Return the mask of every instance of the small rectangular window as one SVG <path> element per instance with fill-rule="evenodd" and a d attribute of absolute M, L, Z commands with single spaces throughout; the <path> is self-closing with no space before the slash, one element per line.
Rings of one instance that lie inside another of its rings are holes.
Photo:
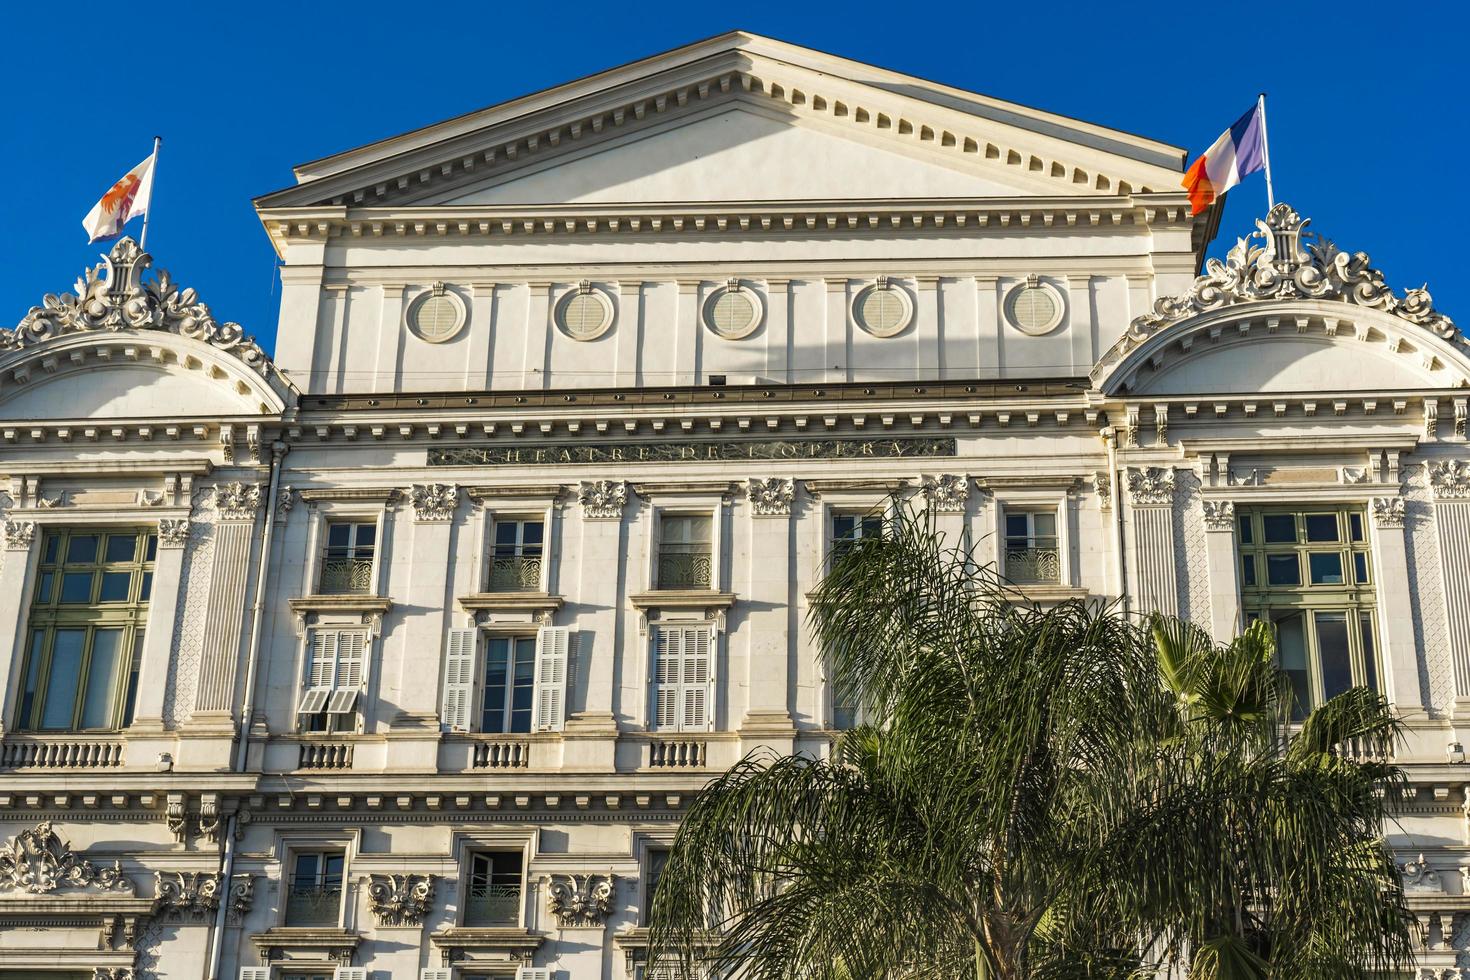
<path fill-rule="evenodd" d="M 1355 576 L 1355 584 L 1362 585 L 1366 585 L 1371 584 L 1369 573 L 1368 555 L 1364 552 L 1355 552 L 1353 556 Z"/>
<path fill-rule="evenodd" d="M 1364 612 L 1359 615 L 1360 636 L 1363 653 L 1365 676 L 1365 685 L 1375 691 L 1379 690 L 1376 648 L 1375 644 L 1373 620 L 1371 614 Z"/>
<path fill-rule="evenodd" d="M 529 733 L 532 729 L 536 639 L 531 636 L 492 636 L 489 640 L 485 657 L 482 690 L 481 730 L 487 733 Z"/>
<path fill-rule="evenodd" d="M 1238 526 L 1241 545 L 1242 544 L 1248 545 L 1253 543 L 1253 523 L 1250 515 L 1242 515 L 1238 517 Z"/>
<path fill-rule="evenodd" d="M 1293 543 L 1297 542 L 1296 521 L 1295 515 L 1289 514 L 1265 514 L 1262 519 L 1265 542 L 1269 544 L 1276 543 Z"/>
<path fill-rule="evenodd" d="M 712 518 L 707 515 L 687 515 L 665 514 L 660 519 L 656 581 L 658 589 L 710 589 L 712 581 Z"/>
<path fill-rule="evenodd" d="M 832 517 L 832 555 L 837 557 L 845 553 L 861 541 L 871 539 L 879 539 L 882 535 L 882 515 L 867 513 L 834 513 Z"/>
<path fill-rule="evenodd" d="M 1241 557 L 1242 582 L 1244 587 L 1253 587 L 1257 586 L 1256 564 L 1254 556 L 1249 554 Z"/>
<path fill-rule="evenodd" d="M 1278 586 L 1300 585 L 1300 567 L 1297 553 L 1288 554 L 1270 554 L 1266 555 L 1267 571 L 1267 581 L 1269 585 Z"/>
<path fill-rule="evenodd" d="M 1058 583 L 1061 579 L 1061 559 L 1057 529 L 1057 516 L 1055 510 L 1015 510 L 1006 508 L 1005 519 L 1004 575 L 1012 582 L 1020 584 L 1037 584 Z"/>
<path fill-rule="evenodd" d="M 374 586 L 373 575 L 377 528 L 375 522 L 347 522 L 332 522 L 327 525 L 326 542 L 319 578 L 318 592 L 325 595 L 348 594 L 370 594 Z"/>
<path fill-rule="evenodd" d="M 1356 512 L 1349 514 L 1350 534 L 1350 540 L 1356 543 L 1364 541 L 1364 533 L 1363 514 Z"/>
<path fill-rule="evenodd" d="M 1342 553 L 1335 552 L 1313 552 L 1308 555 L 1309 576 L 1311 585 L 1339 585 L 1344 584 Z"/>
<path fill-rule="evenodd" d="M 286 907 L 286 925 L 293 926 L 335 927 L 340 919 L 345 865 L 345 852 L 339 850 L 297 851 L 293 856 Z"/>
<path fill-rule="evenodd" d="M 1308 514 L 1304 516 L 1304 520 L 1306 531 L 1306 541 L 1314 543 L 1336 542 L 1340 540 L 1338 524 L 1338 516 L 1335 512 L 1328 514 Z"/>
<path fill-rule="evenodd" d="M 497 519 L 494 524 L 491 568 L 489 588 L 493 592 L 516 591 L 535 591 L 541 588 L 544 532 L 544 522 L 540 520 Z"/>
<path fill-rule="evenodd" d="M 1288 678 L 1293 695 L 1291 718 L 1298 721 L 1304 719 L 1312 704 L 1309 660 L 1304 618 L 1301 613 L 1292 613 L 1281 617 L 1276 623 L 1279 665 Z"/>
<path fill-rule="evenodd" d="M 1315 617 L 1315 628 L 1321 671 L 1323 700 L 1329 700 L 1353 686 L 1353 676 L 1347 614 L 1340 612 L 1316 612 Z"/>
<path fill-rule="evenodd" d="M 641 923 L 646 926 L 649 922 L 654 900 L 659 882 L 669 857 L 669 851 L 664 848 L 651 848 L 646 851 L 642 879 L 643 904 L 641 911 Z"/>
<path fill-rule="evenodd" d="M 522 853 L 517 851 L 489 851 L 472 854 L 464 914 L 464 925 L 474 927 L 515 926 L 520 924 L 522 884 Z"/>

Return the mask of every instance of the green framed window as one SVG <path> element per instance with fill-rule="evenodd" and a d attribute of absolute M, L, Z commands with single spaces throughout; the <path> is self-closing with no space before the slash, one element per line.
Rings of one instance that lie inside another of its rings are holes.
<path fill-rule="evenodd" d="M 18 728 L 29 731 L 113 731 L 127 726 L 132 720 L 157 547 L 156 530 L 134 528 L 48 528 L 42 537 L 41 554 L 27 622 Z"/>
<path fill-rule="evenodd" d="M 1237 544 L 1243 610 L 1248 623 L 1264 619 L 1275 627 L 1279 661 L 1294 691 L 1293 719 L 1300 720 L 1315 706 L 1356 685 L 1379 689 L 1378 635 L 1375 592 L 1366 511 L 1358 505 L 1312 507 L 1275 507 L 1243 508 L 1238 511 Z"/>

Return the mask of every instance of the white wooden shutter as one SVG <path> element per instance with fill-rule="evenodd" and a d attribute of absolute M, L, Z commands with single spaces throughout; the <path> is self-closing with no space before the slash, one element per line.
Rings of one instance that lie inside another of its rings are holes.
<path fill-rule="evenodd" d="M 712 631 L 706 623 L 696 626 L 662 626 L 655 629 L 655 681 L 654 716 L 656 728 L 667 731 L 707 731 L 711 725 L 715 673 L 712 659 Z"/>
<path fill-rule="evenodd" d="M 546 968 L 518 967 L 516 974 L 516 980 L 551 980 L 551 970 Z"/>
<path fill-rule="evenodd" d="M 711 632 L 707 626 L 685 629 L 683 673 L 681 684 L 681 711 L 680 728 L 684 731 L 708 730 L 710 726 L 713 672 L 711 662 Z"/>
<path fill-rule="evenodd" d="M 679 681 L 682 652 L 683 631 L 676 627 L 660 627 L 655 628 L 653 654 L 655 661 L 654 725 L 658 730 L 672 731 L 677 729 L 679 714 Z"/>
<path fill-rule="evenodd" d="M 454 730 L 468 730 L 470 719 L 477 631 L 473 629 L 451 629 L 448 634 L 446 650 L 446 660 L 440 711 L 441 724 L 446 728 Z"/>
<path fill-rule="evenodd" d="M 336 968 L 334 975 L 334 980 L 367 980 L 367 970 L 363 967 L 344 967 L 340 966 Z"/>
<path fill-rule="evenodd" d="M 537 731 L 562 730 L 565 717 L 565 707 L 571 631 L 565 627 L 543 627 L 538 631 L 535 670 L 535 727 Z"/>
<path fill-rule="evenodd" d="M 239 972 L 239 980 L 270 980 L 270 967 L 242 967 Z"/>
<path fill-rule="evenodd" d="M 309 663 L 304 691 L 297 713 L 301 715 L 312 715 L 322 711 L 331 692 L 334 678 L 337 655 L 337 635 L 335 631 L 317 629 L 313 631 Z"/>
<path fill-rule="evenodd" d="M 367 643 L 367 634 L 363 631 L 339 631 L 337 635 L 337 664 L 332 693 L 325 710 L 333 714 L 347 714 L 353 711 L 363 684 Z"/>
<path fill-rule="evenodd" d="M 451 980 L 452 976 L 452 970 L 447 968 L 421 968 L 419 975 L 419 980 Z"/>

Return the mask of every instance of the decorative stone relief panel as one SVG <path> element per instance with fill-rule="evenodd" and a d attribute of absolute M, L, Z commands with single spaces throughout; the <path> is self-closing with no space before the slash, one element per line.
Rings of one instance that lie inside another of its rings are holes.
<path fill-rule="evenodd" d="M 627 500 L 627 485 L 622 481 L 604 480 L 582 481 L 578 490 L 578 500 L 582 508 L 584 517 L 588 519 L 620 519 Z"/>
<path fill-rule="evenodd" d="M 414 874 L 372 874 L 364 877 L 369 906 L 380 927 L 419 926 L 431 908 L 434 888 L 434 876 Z"/>
<path fill-rule="evenodd" d="M 1420 683 L 1436 713 L 1447 712 L 1452 708 L 1455 697 L 1453 662 L 1449 652 L 1440 555 L 1436 538 L 1429 489 L 1423 467 L 1416 467 L 1409 473 L 1402 498 L 1396 498 L 1401 505 L 1400 526 L 1406 527 L 1405 543 L 1416 654 L 1420 675 Z"/>
<path fill-rule="evenodd" d="M 180 598 L 177 617 L 173 627 L 173 642 L 162 712 L 165 726 L 174 729 L 188 719 L 192 713 L 206 631 L 206 619 L 210 596 L 215 547 L 215 527 L 212 520 L 191 521 L 190 546 L 185 553 L 180 578 Z M 205 501 L 195 515 L 212 515 L 212 502 Z"/>
<path fill-rule="evenodd" d="M 548 879 L 548 907 L 561 928 L 581 928 L 602 926 L 610 912 L 615 894 L 616 877 L 612 875 L 590 874 L 553 874 Z"/>
<path fill-rule="evenodd" d="M 156 899 L 159 911 L 175 920 L 185 920 L 198 923 L 209 921 L 219 907 L 221 873 L 181 872 L 155 871 Z"/>
<path fill-rule="evenodd" d="M 1207 516 L 1200 503 L 1201 480 L 1191 471 L 1178 471 L 1175 483 L 1176 489 L 1172 511 L 1174 538 L 1176 543 L 1179 611 L 1181 617 L 1193 621 L 1206 630 L 1211 630 L 1211 616 L 1208 553 L 1205 537 Z M 1233 505 L 1226 505 L 1233 513 Z"/>
<path fill-rule="evenodd" d="M 747 488 L 748 497 L 755 516 L 790 516 L 794 493 L 794 481 L 789 478 L 773 478 L 766 479 L 750 478 Z"/>
<path fill-rule="evenodd" d="M 970 484 L 968 477 L 962 474 L 943 474 L 925 479 L 922 485 L 922 490 L 930 508 L 936 512 L 947 513 L 963 513 L 969 496 Z"/>
<path fill-rule="evenodd" d="M 410 488 L 409 497 L 414 510 L 415 520 L 421 522 L 445 522 L 451 520 L 458 503 L 459 489 L 455 484 L 432 483 L 424 485 L 415 484 Z"/>
<path fill-rule="evenodd" d="M 50 821 L 40 823 L 35 829 L 21 832 L 0 847 L 0 890 L 25 892 L 38 895 L 62 891 L 89 891 L 135 893 L 135 886 L 122 872 L 120 863 L 116 862 L 110 867 L 98 867 L 72 851 L 68 843 L 55 832 Z"/>

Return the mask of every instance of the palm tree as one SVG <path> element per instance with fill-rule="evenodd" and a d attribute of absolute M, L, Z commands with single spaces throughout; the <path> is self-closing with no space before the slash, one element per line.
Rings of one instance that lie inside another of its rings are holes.
<path fill-rule="evenodd" d="M 904 511 L 877 537 L 843 552 L 815 593 L 810 620 L 830 675 L 860 693 L 869 722 L 841 736 L 828 759 L 752 755 L 709 784 L 687 811 L 653 900 L 651 953 L 741 978 L 931 978 L 1120 980 L 1184 968 L 1196 978 L 1345 978 L 1401 969 L 1411 962 L 1410 924 L 1399 881 L 1379 831 L 1401 776 L 1381 755 L 1398 731 L 1382 697 L 1355 689 L 1317 708 L 1296 733 L 1285 723 L 1290 689 L 1275 666 L 1268 628 L 1258 625 L 1224 647 L 1186 623 L 1159 619 L 1140 623 L 1114 606 L 1070 601 L 1045 610 L 1025 601 L 962 547 L 948 547 L 927 515 Z"/>

